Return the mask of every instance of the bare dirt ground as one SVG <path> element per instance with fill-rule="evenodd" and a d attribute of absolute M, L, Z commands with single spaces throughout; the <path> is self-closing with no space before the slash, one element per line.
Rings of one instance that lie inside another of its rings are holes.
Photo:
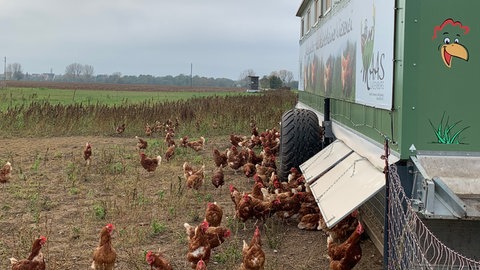
<path fill-rule="evenodd" d="M 245 231 L 243 225 L 234 219 L 234 208 L 229 196 L 228 185 L 232 184 L 244 191 L 250 190 L 252 182 L 241 174 L 234 175 L 232 170 L 226 170 L 226 185 L 218 191 L 209 181 L 214 167 L 211 157 L 213 147 L 224 149 L 229 146 L 228 137 L 207 138 L 206 148 L 198 153 L 186 148 L 178 148 L 175 157 L 169 162 L 163 162 L 154 173 L 149 174 L 141 168 L 134 137 L 104 137 L 19 138 L 0 140 L 0 162 L 10 161 L 15 169 L 10 183 L 0 186 L 0 269 L 9 269 L 9 257 L 25 258 L 30 251 L 32 239 L 41 234 L 47 236 L 48 241 L 43 250 L 47 263 L 47 269 L 89 269 L 93 249 L 97 246 L 100 228 L 111 221 L 115 226 L 113 244 L 118 253 L 116 269 L 150 269 L 145 261 L 145 251 L 150 250 L 162 250 L 175 269 L 190 269 L 186 262 L 187 243 L 183 222 L 194 224 L 202 219 L 207 201 L 216 201 L 224 208 L 223 224 L 232 230 L 232 237 L 213 252 L 207 269 L 237 269 L 241 262 L 241 250 L 242 240 L 249 240 L 254 232 L 254 221 L 247 221 Z M 326 246 L 326 237 L 321 231 L 301 231 L 294 220 L 286 222 L 271 217 L 262 228 L 263 248 L 266 254 L 266 269 L 328 269 L 328 260 Z M 206 182 L 198 192 L 184 189 L 182 166 L 185 160 L 197 166 L 206 164 Z M 363 257 L 355 269 L 373 270 L 382 268 L 382 256 L 366 236 L 362 241 Z M 162 154 L 165 149 L 163 138 L 149 138 L 150 147 L 146 154 Z M 82 148 L 88 140 L 93 146 L 93 163 L 87 168 L 82 157 Z"/>

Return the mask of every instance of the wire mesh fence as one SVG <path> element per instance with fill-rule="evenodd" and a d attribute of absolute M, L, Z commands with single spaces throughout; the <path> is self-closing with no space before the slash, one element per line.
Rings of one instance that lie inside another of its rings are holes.
<path fill-rule="evenodd" d="M 393 164 L 388 166 L 388 185 L 387 189 L 388 195 L 388 212 L 387 216 L 388 228 L 385 233 L 388 233 L 388 254 L 383 254 L 388 257 L 387 269 L 447 269 L 451 270 L 464 269 L 480 269 L 480 262 L 468 258 L 462 255 L 443 244 L 427 227 L 418 216 L 412 207 L 410 199 L 406 195 L 400 180 L 396 165 Z"/>

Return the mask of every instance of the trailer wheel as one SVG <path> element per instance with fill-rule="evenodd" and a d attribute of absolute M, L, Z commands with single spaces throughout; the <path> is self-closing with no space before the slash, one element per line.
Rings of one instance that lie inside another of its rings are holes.
<path fill-rule="evenodd" d="M 299 166 L 322 149 L 323 145 L 322 138 L 322 134 L 317 115 L 312 111 L 304 109 L 293 109 L 284 113 L 281 120 L 280 136 L 279 165 L 278 175 L 281 181 L 287 181 L 289 172 L 292 167 L 299 169 Z"/>

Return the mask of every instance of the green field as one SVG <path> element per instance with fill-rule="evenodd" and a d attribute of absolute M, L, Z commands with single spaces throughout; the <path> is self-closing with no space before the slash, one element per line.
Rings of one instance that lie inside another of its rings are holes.
<path fill-rule="evenodd" d="M 138 104 L 144 102 L 158 102 L 184 100 L 195 98 L 199 98 L 216 96 L 221 97 L 233 95 L 244 95 L 244 93 L 238 92 L 213 92 L 167 91 L 153 91 L 149 92 L 143 91 L 123 91 L 101 90 L 70 90 L 60 89 L 38 88 L 15 88 L 9 87 L 4 89 L 0 89 L 0 110 L 4 110 L 8 108 L 22 105 L 25 106 L 35 102 L 47 102 L 54 105 L 59 104 L 67 105 L 78 104 L 88 105 L 103 104 L 109 106 L 117 105 Z"/>

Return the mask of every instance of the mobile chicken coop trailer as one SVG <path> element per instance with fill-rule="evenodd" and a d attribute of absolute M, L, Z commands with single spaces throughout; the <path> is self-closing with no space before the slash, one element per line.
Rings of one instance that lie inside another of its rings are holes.
<path fill-rule="evenodd" d="M 301 169 L 309 183 L 328 226 L 332 226 L 358 207 L 368 233 L 385 258 L 388 269 L 433 269 L 440 266 L 449 269 L 479 269 L 480 251 L 480 139 L 480 124 L 478 120 L 480 71 L 480 25 L 478 15 L 480 1 L 455 0 L 303 0 L 296 14 L 301 19 L 299 101 L 296 108 L 283 114 L 281 126 L 280 175 L 285 178 L 290 167 L 295 166 Z"/>

